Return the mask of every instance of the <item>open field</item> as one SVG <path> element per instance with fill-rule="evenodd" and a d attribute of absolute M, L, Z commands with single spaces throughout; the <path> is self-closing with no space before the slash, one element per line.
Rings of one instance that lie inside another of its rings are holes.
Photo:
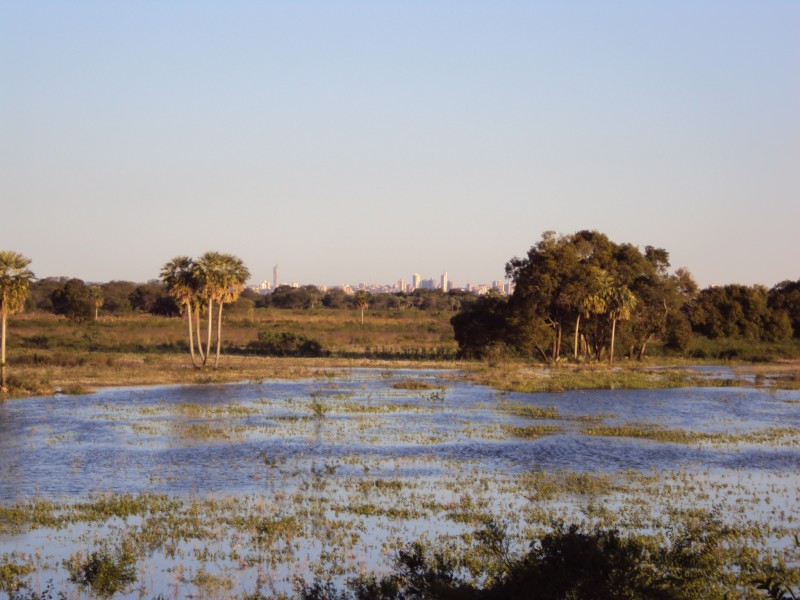
<path fill-rule="evenodd" d="M 438 356 L 452 357 L 457 348 L 449 322 L 452 312 L 401 310 L 367 312 L 364 324 L 360 324 L 358 311 L 341 309 L 291 310 L 266 308 L 224 315 L 223 344 L 227 351 L 244 351 L 248 345 L 257 341 L 259 332 L 277 331 L 304 336 L 319 342 L 326 354 L 342 357 L 370 357 L 381 355 L 389 357 L 434 358 Z M 14 315 L 9 321 L 9 350 L 81 350 L 127 352 L 169 352 L 184 353 L 187 349 L 187 329 L 185 320 L 144 314 L 102 317 L 97 321 L 80 325 L 49 313 L 37 312 Z"/>

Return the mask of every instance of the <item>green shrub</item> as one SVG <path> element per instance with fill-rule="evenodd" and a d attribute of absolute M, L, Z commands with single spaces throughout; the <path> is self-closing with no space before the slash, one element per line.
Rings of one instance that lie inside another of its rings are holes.
<path fill-rule="evenodd" d="M 123 542 L 119 547 L 112 549 L 104 547 L 85 557 L 79 552 L 70 556 L 66 566 L 70 574 L 70 581 L 79 585 L 90 588 L 94 594 L 105 598 L 125 589 L 136 581 L 136 557 L 130 545 Z"/>
<path fill-rule="evenodd" d="M 252 342 L 247 346 L 250 350 L 262 354 L 280 356 L 315 357 L 324 355 L 324 351 L 320 342 L 302 335 L 283 331 L 273 331 L 265 330 L 258 333 L 258 341 Z"/>

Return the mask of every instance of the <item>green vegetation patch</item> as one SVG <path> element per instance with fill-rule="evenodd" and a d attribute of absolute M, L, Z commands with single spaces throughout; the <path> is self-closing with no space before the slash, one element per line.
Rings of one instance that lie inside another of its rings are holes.
<path fill-rule="evenodd" d="M 719 432 L 715 433 L 699 432 L 680 429 L 670 429 L 654 424 L 626 424 L 617 426 L 598 425 L 586 429 L 585 434 L 599 436 L 649 439 L 662 442 L 688 444 L 704 442 L 717 444 L 760 443 L 772 443 L 798 437 L 798 432 L 790 428 L 771 428 L 755 431 L 736 433 Z"/>
<path fill-rule="evenodd" d="M 563 419 L 556 406 L 545 407 L 523 404 L 504 404 L 500 406 L 504 411 L 517 416 L 533 419 L 548 420 L 556 420 Z"/>
<path fill-rule="evenodd" d="M 561 427 L 554 425 L 535 425 L 522 427 L 514 426 L 507 426 L 506 431 L 512 436 L 530 439 L 533 439 L 558 433 L 562 431 Z"/>
<path fill-rule="evenodd" d="M 625 488 L 623 484 L 615 481 L 612 477 L 606 474 L 597 474 L 586 472 L 563 471 L 555 472 L 532 471 L 522 478 L 521 485 L 528 500 L 532 502 L 540 502 L 568 496 L 591 496 L 606 495 Z"/>
<path fill-rule="evenodd" d="M 409 380 L 405 380 L 394 383 L 391 387 L 395 389 L 410 390 L 427 390 L 442 389 L 444 386 L 429 383 L 418 379 L 411 379 Z"/>

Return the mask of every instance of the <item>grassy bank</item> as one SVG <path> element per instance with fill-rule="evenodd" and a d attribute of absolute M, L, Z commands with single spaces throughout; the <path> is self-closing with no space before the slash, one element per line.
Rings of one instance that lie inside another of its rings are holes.
<path fill-rule="evenodd" d="M 504 391 L 533 393 L 538 392 L 560 392 L 570 390 L 616 389 L 651 389 L 677 387 L 729 387 L 746 386 L 769 387 L 775 389 L 800 389 L 800 361 L 784 361 L 780 363 L 752 365 L 744 363 L 729 363 L 717 371 L 713 369 L 714 362 L 707 363 L 710 368 L 706 373 L 692 368 L 706 364 L 701 361 L 680 361 L 624 362 L 612 367 L 605 364 L 581 365 L 562 365 L 557 367 L 533 366 L 528 362 L 508 361 L 474 364 L 469 375 L 472 381 Z M 733 370 L 734 375 L 730 376 L 729 368 Z"/>
<path fill-rule="evenodd" d="M 193 369 L 187 352 L 186 325 L 182 319 L 139 314 L 120 317 L 104 317 L 95 322 L 79 325 L 64 318 L 45 313 L 17 314 L 10 319 L 8 340 L 9 392 L 5 397 L 84 392 L 102 386 L 225 382 L 258 379 L 313 377 L 331 369 L 355 367 L 397 368 L 416 367 L 458 368 L 468 372 L 473 381 L 506 391 L 551 392 L 580 389 L 641 389 L 695 385 L 766 385 L 787 388 L 800 388 L 800 361 L 784 360 L 778 363 L 750 362 L 728 358 L 724 364 L 735 367 L 738 375 L 724 379 L 687 370 L 691 365 L 719 363 L 718 353 L 733 342 L 722 340 L 715 345 L 705 339 L 704 358 L 684 359 L 660 355 L 644 362 L 620 360 L 613 369 L 604 364 L 545 366 L 522 360 L 456 361 L 457 348 L 449 322 L 452 312 L 405 310 L 367 311 L 363 326 L 357 311 L 342 309 L 290 310 L 258 309 L 226 315 L 223 333 L 223 358 L 219 369 Z M 274 347 L 263 344 L 264 339 L 289 341 L 283 356 L 274 356 Z M 300 342 L 314 341 L 320 357 L 303 357 Z M 764 349 L 753 348 L 751 352 L 762 357 Z M 742 354 L 747 344 L 739 341 L 737 346 Z"/>
<path fill-rule="evenodd" d="M 182 319 L 145 315 L 107 317 L 83 325 L 46 313 L 16 314 L 10 321 L 8 342 L 9 396 L 45 395 L 56 392 L 80 393 L 97 386 L 223 382 L 256 379 L 314 377 L 327 369 L 355 367 L 453 367 L 456 348 L 449 323 L 450 313 L 408 310 L 367 312 L 363 326 L 358 313 L 350 310 L 296 310 L 260 309 L 226 316 L 224 320 L 222 358 L 219 369 L 194 370 L 188 354 L 186 324 Z M 285 334 L 288 339 L 314 340 L 319 343 L 322 356 L 314 358 L 298 356 L 270 356 L 258 345 L 260 333 Z"/>

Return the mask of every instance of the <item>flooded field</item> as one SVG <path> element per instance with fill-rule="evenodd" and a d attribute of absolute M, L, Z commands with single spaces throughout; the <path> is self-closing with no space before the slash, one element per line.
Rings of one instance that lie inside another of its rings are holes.
<path fill-rule="evenodd" d="M 473 531 L 489 522 L 503 524 L 512 548 L 522 548 L 533 535 L 550 529 L 555 519 L 659 535 L 675 520 L 704 510 L 749 533 L 756 548 L 779 554 L 792 548 L 800 514 L 800 391 L 737 387 L 515 394 L 469 384 L 452 371 L 354 370 L 333 371 L 311 380 L 104 390 L 91 395 L 12 400 L 0 404 L 0 564 L 0 593 L 13 597 L 14 589 L 78 598 L 90 594 L 76 574 L 95 551 L 127 561 L 135 574 L 117 597 L 142 598 L 229 597 L 294 591 L 298 578 L 341 581 L 358 573 L 385 571 L 396 549 L 420 539 L 455 552 L 469 548 Z"/>

